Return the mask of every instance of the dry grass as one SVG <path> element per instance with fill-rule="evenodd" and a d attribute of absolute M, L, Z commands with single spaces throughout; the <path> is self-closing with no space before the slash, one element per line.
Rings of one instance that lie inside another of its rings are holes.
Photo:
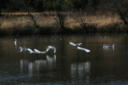
<path fill-rule="evenodd" d="M 111 15 L 106 16 L 104 15 L 98 15 L 94 16 L 88 16 L 87 19 L 87 23 L 91 25 L 96 25 L 98 29 L 99 28 L 105 27 L 110 25 L 122 23 L 122 21 L 121 21 L 119 16 L 117 15 L 113 15 L 115 16 Z"/>
<path fill-rule="evenodd" d="M 4 17 L 0 18 L 1 28 L 3 30 L 13 30 L 14 28 L 18 28 L 16 29 L 20 28 L 24 28 L 28 26 L 32 27 L 33 26 L 33 22 L 31 21 L 29 17 L 23 16 L 21 17 L 7 17 L 9 18 Z"/>
<path fill-rule="evenodd" d="M 67 29 L 68 28 L 72 29 L 81 28 L 80 22 L 81 23 L 79 20 L 80 16 L 79 18 L 80 15 L 84 21 L 85 21 L 87 25 L 91 26 L 95 26 L 97 29 L 101 29 L 106 27 L 106 30 L 108 26 L 109 27 L 116 25 L 114 24 L 122 25 L 122 21 L 118 15 L 116 14 L 111 13 L 107 14 L 102 13 L 92 14 L 91 15 L 89 14 L 78 15 L 77 13 L 73 13 L 69 15 L 68 16 L 68 12 L 66 18 L 65 16 L 65 21 L 64 25 Z M 32 20 L 28 14 L 27 12 L 21 12 L 23 13 L 17 12 L 15 13 L 2 13 L 2 15 L 6 15 L 7 16 L 0 17 L 0 29 L 5 30 L 16 30 L 14 29 L 22 30 L 27 29 L 29 27 L 34 27 L 34 24 Z M 43 13 L 32 13 L 32 14 L 34 17 L 38 26 L 42 28 L 52 28 L 52 29 L 57 27 L 57 25 L 55 13 L 51 13 L 51 14 L 47 12 Z M 66 13 L 65 14 L 66 16 Z"/>

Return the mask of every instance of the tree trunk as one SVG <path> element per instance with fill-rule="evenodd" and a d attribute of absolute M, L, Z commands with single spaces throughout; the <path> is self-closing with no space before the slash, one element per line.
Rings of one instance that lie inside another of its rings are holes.
<path fill-rule="evenodd" d="M 39 26 L 38 25 L 36 20 L 32 14 L 31 13 L 29 9 L 28 11 L 28 15 L 31 19 L 33 22 L 34 27 L 35 25 L 35 31 L 38 31 Z"/>

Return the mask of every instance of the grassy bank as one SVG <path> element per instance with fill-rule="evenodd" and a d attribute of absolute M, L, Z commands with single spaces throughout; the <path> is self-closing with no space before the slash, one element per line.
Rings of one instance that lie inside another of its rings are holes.
<path fill-rule="evenodd" d="M 63 18 L 61 19 L 60 15 L 59 17 L 56 12 L 47 12 L 41 13 L 35 12 L 31 13 L 23 12 L 11 12 L 9 13 L 5 12 L 7 13 L 2 13 L 2 16 L 0 16 L 0 32 L 3 33 L 8 33 L 12 34 L 19 33 L 58 33 L 62 32 L 66 33 L 70 32 L 74 33 L 79 32 L 77 33 L 85 32 L 83 33 L 102 32 L 127 32 L 128 30 L 128 28 L 126 27 L 118 14 L 109 12 L 104 13 L 98 12 L 94 13 L 78 12 L 61 12 L 59 13 Z M 63 23 L 63 29 L 60 24 L 59 22 L 62 22 L 61 20 L 64 20 L 63 21 L 62 25 Z"/>

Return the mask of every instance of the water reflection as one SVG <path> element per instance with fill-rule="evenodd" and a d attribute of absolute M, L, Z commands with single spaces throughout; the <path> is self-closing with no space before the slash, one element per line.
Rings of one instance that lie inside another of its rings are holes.
<path fill-rule="evenodd" d="M 50 70 L 51 70 L 55 68 L 56 66 L 56 55 L 52 56 L 49 56 L 47 55 L 45 60 L 39 59 L 41 60 L 36 60 L 32 61 L 21 59 L 20 62 L 20 69 L 22 73 L 28 73 L 28 74 L 31 78 L 33 75 L 37 75 L 40 74 L 41 69 L 42 70 L 47 70 L 45 69 Z"/>
<path fill-rule="evenodd" d="M 77 78 L 79 80 L 77 81 L 82 81 L 83 82 L 84 80 L 84 84 L 89 85 L 90 80 L 90 76 L 91 64 L 88 60 L 87 62 L 83 63 L 77 63 L 79 64 L 74 63 L 76 64 L 71 64 L 71 75 L 72 79 L 76 79 L 72 82 L 76 81 Z M 79 85 L 82 84 L 81 82 Z M 78 83 L 77 82 L 77 84 L 78 84 Z"/>

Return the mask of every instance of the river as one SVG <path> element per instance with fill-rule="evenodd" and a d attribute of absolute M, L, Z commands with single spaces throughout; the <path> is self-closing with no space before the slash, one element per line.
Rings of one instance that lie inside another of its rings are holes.
<path fill-rule="evenodd" d="M 123 35 L 119 34 L 112 35 L 104 34 L 106 35 L 100 34 L 94 34 L 90 35 L 53 35 L 55 36 L 49 35 L 50 36 L 46 35 L 21 36 L 15 36 L 9 37 L 11 36 L 0 37 L 0 85 L 128 85 L 128 36 L 124 34 Z M 44 52 L 48 47 L 49 46 L 53 46 L 55 49 L 51 49 L 50 52 L 44 53 L 30 53 L 30 51 L 25 49 L 29 49 L 33 51 L 36 49 L 39 51 Z M 75 43 L 81 43 L 80 47 L 90 50 L 90 52 L 86 52 L 81 50 L 74 46 L 70 45 L 70 42 Z M 56 49 L 56 52 L 52 52 L 55 50 Z"/>

